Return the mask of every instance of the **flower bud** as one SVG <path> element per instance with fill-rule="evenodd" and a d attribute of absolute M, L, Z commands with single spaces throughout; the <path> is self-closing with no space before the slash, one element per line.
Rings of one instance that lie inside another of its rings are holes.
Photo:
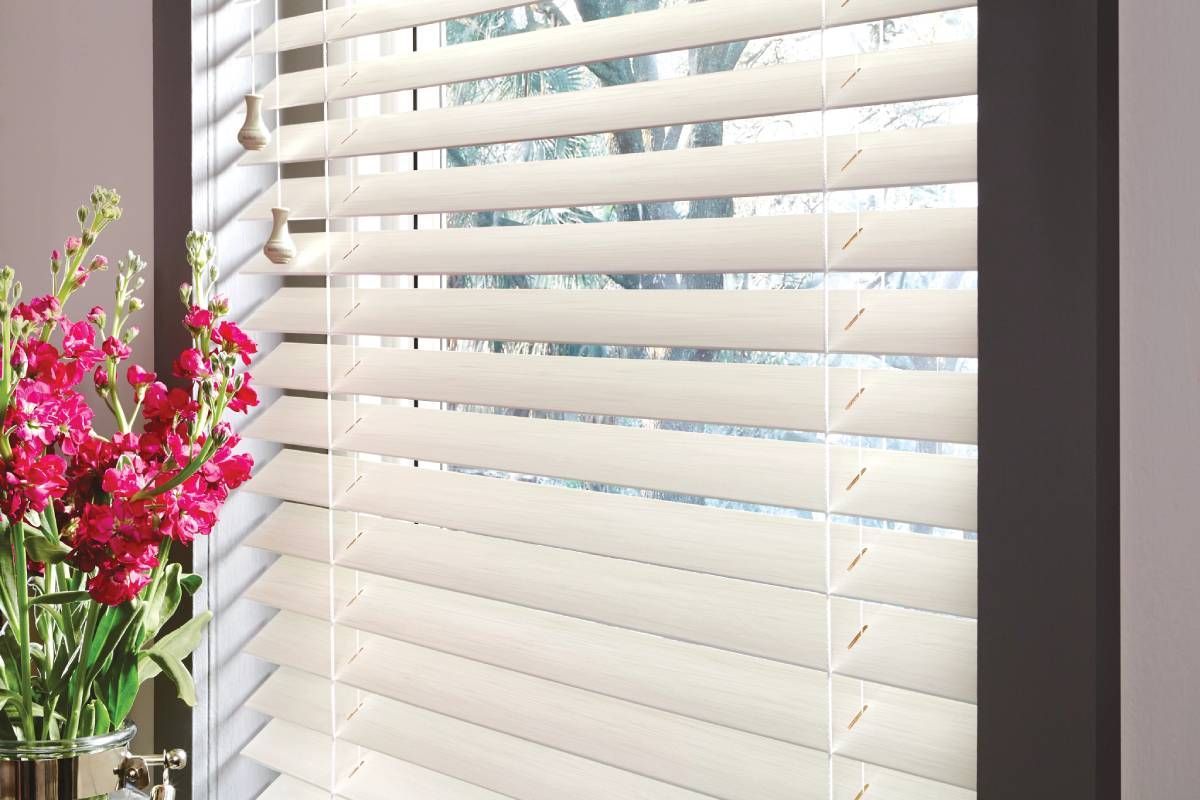
<path fill-rule="evenodd" d="M 86 205 L 81 205 L 77 211 L 77 217 L 81 226 L 85 223 L 88 213 L 88 209 Z"/>
<path fill-rule="evenodd" d="M 136 313 L 144 308 L 144 302 L 139 298 L 135 297 L 130 299 L 128 306 L 129 313 Z"/>
<path fill-rule="evenodd" d="M 87 316 L 88 320 L 102 328 L 105 324 L 106 318 L 106 313 L 102 306 L 97 305 L 90 310 Z"/>
<path fill-rule="evenodd" d="M 89 265 L 88 269 L 92 271 L 106 270 L 108 266 L 108 259 L 102 255 L 96 255 Z"/>
<path fill-rule="evenodd" d="M 13 285 L 13 296 L 14 300 L 18 300 L 21 297 L 23 289 L 22 285 L 20 281 L 16 281 Z"/>
<path fill-rule="evenodd" d="M 140 329 L 136 326 L 131 326 L 123 333 L 123 341 L 127 344 L 133 341 L 140 333 Z"/>
<path fill-rule="evenodd" d="M 67 254 L 71 255 L 78 251 L 81 246 L 82 242 L 80 238 L 75 236 L 69 236 L 64 243 L 64 248 Z"/>
<path fill-rule="evenodd" d="M 82 238 L 83 243 L 86 247 L 92 245 L 95 241 L 96 236 L 92 231 L 88 230 L 89 231 L 84 231 Z"/>
<path fill-rule="evenodd" d="M 222 316 L 229 313 L 230 309 L 230 302 L 228 297 L 224 295 L 215 295 L 210 301 L 209 306 L 209 310 L 214 314 L 218 316 Z"/>
<path fill-rule="evenodd" d="M 190 300 L 191 296 L 192 288 L 190 284 L 185 282 L 180 285 L 179 290 L 179 294 L 182 304 L 189 307 L 191 304 Z"/>

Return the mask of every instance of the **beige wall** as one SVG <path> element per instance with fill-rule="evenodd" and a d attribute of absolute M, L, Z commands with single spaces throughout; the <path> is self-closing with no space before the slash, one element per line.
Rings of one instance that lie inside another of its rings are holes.
<path fill-rule="evenodd" d="M 1200 4 L 1192 0 L 1121 0 L 1121 306 L 1123 763 L 1125 800 L 1191 798 L 1200 795 L 1200 758 L 1196 757 L 1200 733 L 1200 573 L 1200 517 L 1195 480 L 1200 473 L 1200 166 L 1196 156 L 1200 119 L 1196 81 L 1200 63 L 1195 33 L 1200 27 Z"/>
<path fill-rule="evenodd" d="M 114 262 L 131 249 L 149 260 L 153 250 L 153 112 L 151 54 L 151 0 L 1 0 L 0 5 L 0 262 L 14 266 L 28 293 L 48 290 L 48 255 L 69 234 L 78 232 L 73 213 L 97 183 L 115 188 L 123 195 L 124 217 L 105 232 L 95 250 Z M 111 306 L 114 284 L 112 272 L 96 275 L 68 310 L 77 316 L 96 303 Z M 135 357 L 148 367 L 153 363 L 152 287 L 150 275 L 142 297 L 148 304 L 140 319 L 141 335 L 135 344 Z M 149 747 L 152 710 L 148 703 L 140 703 L 134 714 L 141 730 L 138 747 Z"/>
<path fill-rule="evenodd" d="M 13 266 L 28 291 L 48 289 L 48 255 L 69 234 L 78 232 L 73 213 L 97 183 L 115 188 L 123 195 L 124 218 L 106 230 L 94 252 L 105 254 L 114 263 L 131 248 L 149 260 L 153 247 L 151 0 L 100 2 L 69 0 L 0 2 L 0 262 Z M 95 275 L 72 310 L 77 315 L 95 303 L 111 304 L 112 272 Z M 152 325 L 149 313 L 143 313 L 136 351 L 142 364 L 152 363 Z M 150 302 L 149 284 L 141 296 Z"/>

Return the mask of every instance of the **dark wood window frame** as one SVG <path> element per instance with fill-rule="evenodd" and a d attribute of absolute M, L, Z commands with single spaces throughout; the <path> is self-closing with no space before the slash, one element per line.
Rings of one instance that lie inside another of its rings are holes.
<path fill-rule="evenodd" d="M 979 800 L 1115 799 L 1120 797 L 1119 406 L 1118 275 L 1117 0 L 980 0 L 979 13 L 979 259 L 980 426 L 979 445 Z"/>

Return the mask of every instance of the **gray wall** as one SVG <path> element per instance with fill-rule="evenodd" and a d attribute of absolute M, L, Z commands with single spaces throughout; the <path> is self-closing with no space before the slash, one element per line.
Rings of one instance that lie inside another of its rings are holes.
<path fill-rule="evenodd" d="M 0 261 L 14 266 L 28 291 L 48 290 L 48 257 L 66 235 L 79 232 L 73 213 L 96 183 L 116 188 L 123 196 L 124 218 L 107 229 L 95 251 L 107 255 L 112 263 L 131 249 L 149 259 L 153 249 L 152 79 L 151 60 L 151 0 L 122 0 L 116 3 L 56 2 L 4 2 L 0 7 L 0 201 Z M 111 306 L 112 272 L 93 277 L 76 302 L 75 314 L 100 302 Z M 134 348 L 140 362 L 152 365 L 153 339 L 150 310 L 142 314 L 142 334 Z M 142 296 L 149 302 L 152 287 L 148 285 Z"/>
<path fill-rule="evenodd" d="M 1121 4 L 1121 308 L 1123 764 L 1125 800 L 1196 797 L 1200 783 L 1200 690 L 1199 557 L 1200 537 L 1195 480 L 1200 460 L 1200 185 L 1198 156 L 1200 51 L 1194 33 L 1200 29 L 1200 5 L 1192 0 L 1125 0 Z"/>
<path fill-rule="evenodd" d="M 78 232 L 74 214 L 96 183 L 114 188 L 122 194 L 123 218 L 108 228 L 93 251 L 108 256 L 112 263 L 131 249 L 149 260 L 154 251 L 153 218 L 151 0 L 123 0 L 119 2 L 7 1 L 0 5 L 0 263 L 12 265 L 29 294 L 43 293 L 49 289 L 48 255 L 53 248 L 61 249 L 64 236 Z M 78 317 L 96 303 L 111 307 L 114 282 L 112 271 L 94 276 L 67 311 Z M 135 358 L 146 366 L 153 366 L 152 275 L 147 274 L 148 283 L 141 295 L 148 304 L 139 321 L 142 334 L 135 343 Z M 152 740 L 152 699 L 147 692 L 133 714 L 141 732 L 136 746 L 147 748 Z"/>

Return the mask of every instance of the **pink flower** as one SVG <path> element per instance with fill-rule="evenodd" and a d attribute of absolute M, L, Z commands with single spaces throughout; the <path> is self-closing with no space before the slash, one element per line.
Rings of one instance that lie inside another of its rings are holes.
<path fill-rule="evenodd" d="M 244 364 L 248 365 L 251 360 L 249 356 L 257 352 L 257 344 L 239 328 L 237 324 L 229 321 L 223 321 L 214 329 L 212 337 L 213 342 L 221 346 L 224 351 L 239 354 Z"/>
<path fill-rule="evenodd" d="M 68 255 L 70 255 L 78 251 L 82 244 L 82 242 L 80 238 L 76 236 L 69 236 L 65 242 L 64 247 Z"/>
<path fill-rule="evenodd" d="M 98 271 L 107 269 L 109 261 L 104 255 L 95 255 L 89 266 L 89 271 Z"/>
<path fill-rule="evenodd" d="M 104 490 L 110 494 L 123 498 L 131 497 L 144 488 L 148 481 L 145 474 L 147 470 L 144 461 L 138 456 L 125 455 L 120 458 L 117 465 L 108 469 L 104 473 L 101 485 Z"/>
<path fill-rule="evenodd" d="M 94 385 L 97 390 L 103 390 L 109 386 L 109 379 L 105 365 L 98 365 L 93 373 L 93 379 Z"/>
<path fill-rule="evenodd" d="M 146 370 L 138 364 L 131 364 L 126 373 L 126 378 L 129 384 L 137 390 L 142 389 L 151 384 L 156 380 L 156 374 Z"/>
<path fill-rule="evenodd" d="M 106 355 L 119 361 L 126 359 L 131 355 L 132 351 L 130 347 L 116 338 L 110 335 L 104 342 L 102 347 L 103 351 Z"/>
<path fill-rule="evenodd" d="M 51 251 L 52 252 L 50 257 L 52 262 L 57 262 L 61 260 L 61 255 L 57 249 Z"/>
<path fill-rule="evenodd" d="M 229 401 L 228 408 L 235 413 L 242 413 L 247 412 L 250 408 L 259 405 L 259 399 L 257 394 L 250 382 L 251 376 L 247 373 L 243 384 Z"/>
<path fill-rule="evenodd" d="M 211 376 L 212 372 L 211 366 L 208 361 L 200 351 L 194 348 L 190 348 L 181 352 L 174 363 L 174 374 L 178 377 L 190 380 L 195 380 Z"/>
<path fill-rule="evenodd" d="M 61 457 L 54 455 L 39 455 L 25 445 L 14 446 L 12 461 L 0 467 L 3 474 L 3 485 L 0 490 L 3 494 L 3 511 L 12 519 L 19 518 L 29 511 L 42 511 L 52 498 L 61 497 L 67 488 L 64 473 L 67 464 Z"/>
<path fill-rule="evenodd" d="M 106 317 L 105 309 L 98 305 L 91 308 L 86 318 L 91 322 L 98 325 L 102 325 Z"/>
<path fill-rule="evenodd" d="M 185 326 L 195 332 L 207 328 L 211 326 L 214 318 L 213 314 L 209 310 L 200 308 L 196 306 L 191 306 L 185 315 L 184 320 Z"/>
<path fill-rule="evenodd" d="M 87 589 L 92 598 L 99 603 L 110 606 L 118 606 L 134 598 L 150 581 L 149 575 L 114 564 L 110 566 L 105 564 L 99 572 L 88 580 Z"/>
<path fill-rule="evenodd" d="M 95 332 L 92 326 L 86 321 L 79 321 L 69 326 L 64 334 L 63 341 L 63 353 L 65 357 L 76 359 L 85 369 L 92 367 L 100 361 L 103 356 L 101 352 L 94 348 Z"/>

